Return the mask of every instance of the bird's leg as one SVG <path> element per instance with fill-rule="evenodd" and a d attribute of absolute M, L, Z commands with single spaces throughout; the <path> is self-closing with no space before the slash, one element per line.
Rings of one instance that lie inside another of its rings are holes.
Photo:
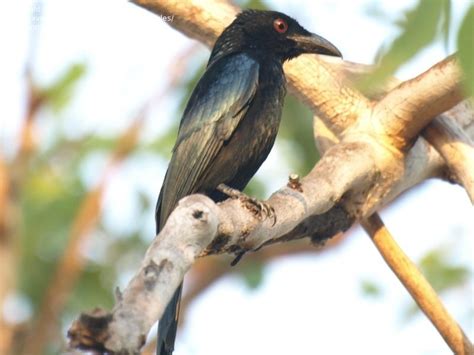
<path fill-rule="evenodd" d="M 264 216 L 264 217 L 273 219 L 273 226 L 276 222 L 276 215 L 273 207 L 266 203 L 255 198 L 248 196 L 242 192 L 236 189 L 230 187 L 224 184 L 219 184 L 216 189 L 229 197 L 235 199 L 239 199 L 245 206 L 247 208 L 258 216 L 260 217 Z"/>

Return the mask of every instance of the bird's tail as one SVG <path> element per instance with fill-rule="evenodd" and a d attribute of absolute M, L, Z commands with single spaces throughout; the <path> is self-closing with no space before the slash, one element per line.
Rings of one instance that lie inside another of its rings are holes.
<path fill-rule="evenodd" d="M 172 298 L 166 308 L 161 319 L 160 320 L 158 326 L 158 331 L 157 348 L 156 355 L 171 355 L 173 352 L 177 329 L 181 297 L 182 289 L 182 283 L 175 292 Z"/>

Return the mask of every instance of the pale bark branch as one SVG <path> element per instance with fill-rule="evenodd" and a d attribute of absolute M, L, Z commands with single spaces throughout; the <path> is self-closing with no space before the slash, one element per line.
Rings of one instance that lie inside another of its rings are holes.
<path fill-rule="evenodd" d="M 448 111 L 436 117 L 422 132 L 416 144 L 412 149 L 412 153 L 421 150 L 428 159 L 424 161 L 432 162 L 437 161 L 439 166 L 438 152 L 454 176 L 454 180 L 463 185 L 471 200 L 474 204 L 474 165 L 473 161 L 474 113 L 472 99 L 467 99 Z M 320 151 L 324 151 L 337 142 L 337 136 L 315 115 L 314 122 L 315 143 Z M 350 82 L 357 82 L 374 70 L 376 66 L 348 62 L 344 62 L 339 73 L 343 74 Z M 396 190 L 401 191 L 426 179 L 429 175 L 435 176 L 440 170 L 431 163 L 421 169 L 420 163 L 414 171 L 416 177 L 409 180 L 403 179 L 404 184 Z M 400 84 L 400 80 L 392 77 L 380 87 L 370 87 L 371 92 L 366 93 L 370 98 L 375 99 L 383 97 L 386 93 Z M 407 170 L 411 170 L 415 165 L 407 164 Z M 430 149 L 426 141 L 435 149 Z"/>
<path fill-rule="evenodd" d="M 154 321 L 160 317 L 166 304 L 196 256 L 222 252 L 238 252 L 256 249 L 271 243 L 299 238 L 323 226 L 322 232 L 329 230 L 328 237 L 339 230 L 345 230 L 352 224 L 352 220 L 342 208 L 332 208 L 336 200 L 358 183 L 366 181 L 363 175 L 358 175 L 357 170 L 364 173 L 367 168 L 364 163 L 370 160 L 360 159 L 359 153 L 363 153 L 364 146 L 354 147 L 341 144 L 331 148 L 324 156 L 321 161 L 296 189 L 286 187 L 274 194 L 267 202 L 275 209 L 277 220 L 275 226 L 268 220 L 262 221 L 251 212 L 242 207 L 239 200 L 228 200 L 216 206 L 205 196 L 193 195 L 182 201 L 171 215 L 169 220 L 149 250 L 140 270 L 130 283 L 111 314 L 84 315 L 74 324 L 69 333 L 72 346 L 87 346 L 91 341 L 90 328 L 95 329 L 94 342 L 95 349 L 103 346 L 107 351 L 133 353 L 137 351 L 142 344 L 147 331 Z M 216 223 L 217 229 L 209 227 L 206 241 L 211 242 L 209 247 L 199 241 L 204 237 L 205 232 L 191 228 L 181 229 L 177 223 L 203 215 Z M 153 277 L 158 277 L 160 287 L 147 288 L 145 280 L 149 272 L 150 257 L 157 266 L 166 258 L 169 269 L 158 273 Z M 191 240 L 196 240 L 200 248 L 194 247 L 193 252 L 186 252 L 186 248 Z M 341 164 L 342 154 L 349 156 L 348 164 Z M 341 187 L 333 187 L 333 181 L 341 182 Z M 326 215 L 314 216 L 328 210 Z M 304 228 L 309 223 L 312 228 Z M 100 339 L 109 339 L 101 343 Z"/>
<path fill-rule="evenodd" d="M 72 325 L 68 333 L 71 340 L 71 345 L 75 347 L 87 347 L 91 349 L 110 351 L 114 353 L 136 354 L 144 343 L 149 330 L 155 321 L 160 318 L 167 304 L 189 268 L 217 234 L 219 219 L 218 207 L 212 200 L 202 195 L 192 195 L 181 200 L 178 206 L 170 216 L 159 237 L 155 239 L 148 249 L 139 271 L 130 282 L 123 294 L 117 292 L 117 303 L 111 315 L 98 312 L 92 315 L 84 315 Z M 92 335 L 89 329 L 94 329 Z"/>
<path fill-rule="evenodd" d="M 452 55 L 432 67 L 423 73 L 412 79 L 404 82 L 390 92 L 374 106 L 374 118 L 379 121 L 385 133 L 391 140 L 392 145 L 401 150 L 406 149 L 423 128 L 435 117 L 455 106 L 463 100 L 461 71 L 456 58 Z"/>
<path fill-rule="evenodd" d="M 381 220 L 377 215 L 373 215 L 366 220 L 360 222 L 371 238 L 374 244 L 388 265 L 416 302 L 420 308 L 433 324 L 454 353 L 458 355 L 468 355 L 473 354 L 474 349 L 472 344 L 456 321 L 452 318 L 439 299 L 435 291 L 416 266 L 408 257 L 398 245 L 389 232 Z"/>
<path fill-rule="evenodd" d="M 141 267 L 118 300 L 117 304 L 111 314 L 100 312 L 81 316 L 68 331 L 72 346 L 107 351 L 114 353 L 136 353 L 143 344 L 146 335 L 153 322 L 160 318 L 168 301 L 197 256 L 224 252 L 233 253 L 258 249 L 265 245 L 309 236 L 316 241 L 330 237 L 340 231 L 344 231 L 352 225 L 353 219 L 342 209 L 334 206 L 335 200 L 353 185 L 349 182 L 360 180 L 343 178 L 349 168 L 341 164 L 336 166 L 326 166 L 335 171 L 335 175 L 347 182 L 340 188 L 333 189 L 332 183 L 327 181 L 323 165 L 314 169 L 311 177 L 306 177 L 296 189 L 285 187 L 273 195 L 267 202 L 274 208 L 277 219 L 276 223 L 267 219 L 263 220 L 244 207 L 239 200 L 228 200 L 218 205 L 204 195 L 192 195 L 182 200 L 170 216 L 165 226 L 149 248 Z M 340 146 L 336 146 L 322 160 L 327 159 L 327 165 L 339 160 Z M 354 172 L 360 166 L 360 171 L 366 170 L 356 153 L 353 154 Z"/>

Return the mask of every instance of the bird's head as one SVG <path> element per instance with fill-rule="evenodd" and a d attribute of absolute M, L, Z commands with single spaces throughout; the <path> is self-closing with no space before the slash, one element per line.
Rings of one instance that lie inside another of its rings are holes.
<path fill-rule="evenodd" d="M 241 51 L 244 52 L 253 52 L 263 56 L 272 56 L 277 58 L 283 62 L 304 53 L 311 53 L 342 57 L 340 51 L 331 43 L 322 37 L 308 31 L 304 28 L 294 19 L 282 13 L 273 11 L 247 10 L 243 10 L 236 18 L 223 32 L 219 37 L 213 49 L 211 56 L 211 61 L 229 53 Z"/>

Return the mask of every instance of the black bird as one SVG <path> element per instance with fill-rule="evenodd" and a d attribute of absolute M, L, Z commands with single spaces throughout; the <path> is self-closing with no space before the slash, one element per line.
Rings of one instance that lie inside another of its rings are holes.
<path fill-rule="evenodd" d="M 222 183 L 237 190 L 243 189 L 267 157 L 273 145 L 279 126 L 286 88 L 286 83 L 282 66 L 283 62 L 304 53 L 314 53 L 335 56 L 342 56 L 337 48 L 325 39 L 307 31 L 295 20 L 282 13 L 270 11 L 245 10 L 224 30 L 215 43 L 205 72 L 195 88 L 188 102 L 181 121 L 177 139 L 156 207 L 156 228 L 158 233 L 179 200 L 185 196 L 194 193 L 204 193 L 216 201 L 224 200 L 226 196 L 216 188 Z M 157 349 L 157 355 L 168 355 L 173 352 L 177 326 L 178 311 L 181 294 L 182 284 L 168 305 L 159 323 Z"/>

